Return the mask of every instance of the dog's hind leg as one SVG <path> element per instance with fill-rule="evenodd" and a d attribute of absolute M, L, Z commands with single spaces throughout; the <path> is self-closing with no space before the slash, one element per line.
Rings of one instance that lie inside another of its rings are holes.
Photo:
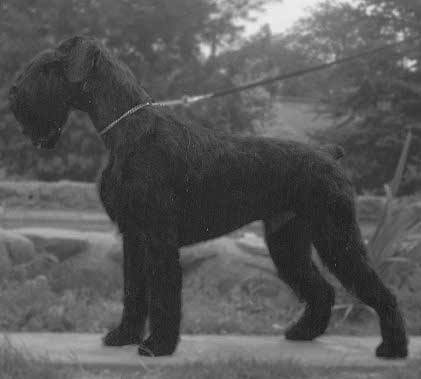
<path fill-rule="evenodd" d="M 395 298 L 382 282 L 368 263 L 366 247 L 362 239 L 355 215 L 355 208 L 352 200 L 345 196 L 338 196 L 332 199 L 334 205 L 331 210 L 327 209 L 316 212 L 318 216 L 314 218 L 312 223 L 313 235 L 313 242 L 323 262 L 336 276 L 343 285 L 361 301 L 375 310 L 379 317 L 381 333 L 383 341 L 378 347 L 376 351 L 377 356 L 389 358 L 399 358 L 407 356 L 407 341 L 403 319 L 401 315 Z"/>
<path fill-rule="evenodd" d="M 122 319 L 119 326 L 115 329 L 109 332 L 103 339 L 104 344 L 110 346 L 120 346 L 130 344 L 139 344 L 142 340 L 148 311 L 147 292 L 147 285 L 144 260 L 147 246 L 145 236 L 135 230 L 128 230 L 123 233 L 123 272 L 124 276 L 123 311 Z"/>
<path fill-rule="evenodd" d="M 331 315 L 331 309 L 334 303 L 334 289 L 321 275 L 311 258 L 311 240 L 309 230 L 301 219 L 296 216 L 285 224 L 272 230 L 269 222 L 265 222 L 265 238 L 272 258 L 281 279 L 289 285 L 300 300 L 304 301 L 306 305 L 304 312 L 300 319 L 286 330 L 285 337 L 291 340 L 312 340 L 325 332 Z"/>
<path fill-rule="evenodd" d="M 181 316 L 181 303 L 182 271 L 179 259 L 179 252 L 177 247 L 166 243 L 160 244 L 152 244 L 150 254 L 148 254 L 148 269 L 149 273 L 148 277 L 151 293 L 149 309 L 150 325 L 151 335 L 139 345 L 139 355 L 154 356 L 170 355 L 174 352 L 179 341 Z"/>

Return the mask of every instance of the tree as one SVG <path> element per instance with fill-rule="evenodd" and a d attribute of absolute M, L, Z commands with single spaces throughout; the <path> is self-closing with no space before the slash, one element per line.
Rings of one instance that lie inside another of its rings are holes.
<path fill-rule="evenodd" d="M 89 34 L 98 38 L 128 64 L 145 87 L 157 99 L 175 98 L 187 94 L 201 93 L 232 85 L 241 71 L 241 66 L 235 66 L 228 60 L 219 59 L 222 53 L 232 46 L 240 47 L 242 43 L 242 29 L 236 21 L 250 18 L 251 11 L 259 10 L 267 0 L 127 0 L 123 1 L 101 0 L 1 0 L 0 6 L 0 144 L 2 148 L 0 154 L 1 165 L 7 169 L 8 174 L 50 180 L 65 178 L 76 180 L 94 180 L 105 154 L 97 137 L 85 118 L 77 114 L 72 117 L 57 149 L 52 153 L 36 151 L 19 133 L 16 123 L 7 108 L 7 89 L 17 69 L 42 49 L 53 46 L 61 40 L 73 34 Z M 248 108 L 243 97 L 238 95 L 190 109 L 177 111 L 193 118 L 206 120 L 209 127 L 222 128 L 239 132 L 252 129 L 252 120 L 257 110 Z"/>
<path fill-rule="evenodd" d="M 354 182 L 359 190 L 380 188 L 393 175 L 393 168 L 404 140 L 407 126 L 413 128 L 415 134 L 410 154 L 408 168 L 402 188 L 404 192 L 419 190 L 421 183 L 420 161 L 421 157 L 421 139 L 419 122 L 421 115 L 420 39 L 348 64 L 339 66 L 319 76 L 324 78 L 323 85 L 318 85 L 319 96 L 325 100 L 326 110 L 338 119 L 339 127 L 335 127 L 323 133 L 314 136 L 321 141 L 332 141 L 341 143 L 346 147 L 347 153 L 345 162 Z M 420 35 L 421 29 L 421 4 L 408 0 L 361 0 L 356 3 L 326 2 L 319 5 L 308 18 L 301 20 L 289 37 L 291 45 L 304 52 L 313 59 L 326 61 L 385 44 Z"/>

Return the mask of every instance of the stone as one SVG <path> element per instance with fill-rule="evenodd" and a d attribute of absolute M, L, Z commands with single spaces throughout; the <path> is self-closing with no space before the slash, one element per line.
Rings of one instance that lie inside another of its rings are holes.
<path fill-rule="evenodd" d="M 8 250 L 4 242 L 5 241 L 0 241 L 0 280 L 4 278 L 9 272 L 12 266 L 12 263 L 9 256 Z"/>
<path fill-rule="evenodd" d="M 29 261 L 36 256 L 36 251 L 33 243 L 26 237 L 8 230 L 0 229 L 0 242 L 6 249 L 12 265 L 24 263 Z"/>
<path fill-rule="evenodd" d="M 47 253 L 54 256 L 61 262 L 87 250 L 89 244 L 83 233 L 67 230 L 48 228 L 23 228 L 21 229 L 15 229 L 16 232 L 32 241 L 36 249 L 40 253 Z"/>

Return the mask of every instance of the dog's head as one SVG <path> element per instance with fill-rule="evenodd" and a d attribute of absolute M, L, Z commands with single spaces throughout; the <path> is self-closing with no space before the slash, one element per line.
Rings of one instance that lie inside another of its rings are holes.
<path fill-rule="evenodd" d="M 64 41 L 55 48 L 46 50 L 35 56 L 17 77 L 9 92 L 9 99 L 10 107 L 16 118 L 22 126 L 24 134 L 31 138 L 32 143 L 36 146 L 45 149 L 54 148 L 60 136 L 62 128 L 66 121 L 72 108 L 82 109 L 84 100 L 81 96 L 81 88 L 85 80 L 95 68 L 95 63 L 100 50 L 99 44 L 92 38 L 77 36 Z"/>

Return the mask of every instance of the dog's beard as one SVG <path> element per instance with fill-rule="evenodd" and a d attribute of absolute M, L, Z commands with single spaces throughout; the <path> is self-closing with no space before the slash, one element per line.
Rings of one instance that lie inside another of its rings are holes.
<path fill-rule="evenodd" d="M 55 108 L 49 104 L 48 109 L 38 104 L 37 105 L 25 103 L 26 104 L 21 103 L 13 110 L 16 118 L 22 127 L 23 134 L 29 138 L 34 146 L 41 149 L 53 149 L 56 145 L 60 137 L 62 128 L 66 121 L 70 111 L 63 106 Z"/>
<path fill-rule="evenodd" d="M 41 149 L 45 149 L 49 150 L 54 148 L 56 145 L 60 137 L 61 133 L 61 129 L 59 128 L 57 129 L 50 129 L 47 135 L 32 139 L 32 143 L 36 148 Z"/>
<path fill-rule="evenodd" d="M 32 144 L 36 147 L 42 149 L 51 149 L 55 147 L 60 137 L 62 127 L 65 123 L 70 112 L 70 95 L 63 79 L 51 72 L 52 73 L 43 73 L 43 78 L 35 80 L 29 75 L 18 87 L 14 87 L 9 99 L 11 109 L 22 128 L 23 134 L 31 139 Z"/>
<path fill-rule="evenodd" d="M 53 121 L 44 117 L 39 114 L 30 112 L 14 112 L 16 118 L 21 126 L 21 131 L 23 135 L 30 139 L 34 147 L 41 149 L 53 149 L 56 145 L 60 137 L 62 126 L 67 118 L 67 114 L 62 116 L 59 121 Z"/>

